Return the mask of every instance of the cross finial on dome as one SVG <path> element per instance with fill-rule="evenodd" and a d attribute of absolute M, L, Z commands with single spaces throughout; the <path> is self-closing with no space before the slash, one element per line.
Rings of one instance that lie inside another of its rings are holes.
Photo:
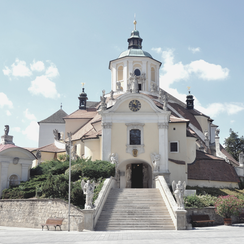
<path fill-rule="evenodd" d="M 134 14 L 134 22 L 133 20 L 134 26 L 134 30 L 136 30 L 136 25 L 137 23 L 136 18 L 136 14 Z"/>

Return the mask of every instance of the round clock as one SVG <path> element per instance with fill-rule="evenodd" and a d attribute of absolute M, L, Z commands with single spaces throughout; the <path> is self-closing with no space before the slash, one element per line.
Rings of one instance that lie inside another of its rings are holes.
<path fill-rule="evenodd" d="M 134 112 L 137 112 L 139 109 L 140 111 L 141 105 L 140 101 L 136 100 L 132 100 L 131 102 L 130 100 L 129 106 L 130 110 Z"/>

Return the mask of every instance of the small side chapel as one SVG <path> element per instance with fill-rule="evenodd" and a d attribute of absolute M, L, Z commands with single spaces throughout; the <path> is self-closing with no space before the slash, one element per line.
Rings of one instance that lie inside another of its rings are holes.
<path fill-rule="evenodd" d="M 65 140 L 67 141 L 67 133 L 72 132 L 73 154 L 85 158 L 90 157 L 94 160 L 99 159 L 109 161 L 116 165 L 116 172 L 117 188 L 155 188 L 155 177 L 162 174 L 169 185 L 174 181 L 185 181 L 187 185 L 194 186 L 231 187 L 238 187 L 239 177 L 243 176 L 243 165 L 238 162 L 226 152 L 219 142 L 219 130 L 210 117 L 200 112 L 194 108 L 194 98 L 190 91 L 186 98 L 186 104 L 180 101 L 160 88 L 159 81 L 159 73 L 161 62 L 155 59 L 147 52 L 142 50 L 142 39 L 136 27 L 136 21 L 134 21 L 134 29 L 128 39 L 128 49 L 120 54 L 117 58 L 109 62 L 109 68 L 111 72 L 111 91 L 107 94 L 103 91 L 99 103 L 89 102 L 84 89 L 79 96 L 79 108 L 71 114 L 63 117 L 65 124 Z"/>

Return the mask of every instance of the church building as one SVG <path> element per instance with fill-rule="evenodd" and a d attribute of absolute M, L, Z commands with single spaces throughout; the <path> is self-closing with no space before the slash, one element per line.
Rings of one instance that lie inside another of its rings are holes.
<path fill-rule="evenodd" d="M 155 188 L 155 176 L 163 175 L 169 185 L 174 181 L 185 181 L 188 186 L 225 187 L 238 187 L 239 176 L 243 176 L 243 164 L 239 164 L 219 143 L 219 131 L 218 126 L 214 125 L 212 119 L 194 108 L 194 98 L 190 91 L 186 98 L 185 104 L 159 87 L 159 72 L 162 63 L 152 57 L 152 55 L 142 49 L 142 39 L 136 27 L 136 21 L 134 21 L 134 29 L 128 39 L 128 49 L 120 54 L 117 58 L 109 62 L 109 68 L 111 72 L 111 90 L 108 94 L 103 90 L 99 102 L 89 102 L 84 87 L 79 97 L 79 104 L 78 109 L 69 115 L 64 115 L 62 132 L 54 123 L 52 129 L 58 133 L 64 132 L 64 138 L 56 135 L 54 141 L 56 146 L 64 151 L 64 141 L 68 141 L 68 132 L 72 134 L 71 139 L 73 147 L 73 155 L 94 160 L 106 160 L 116 165 L 116 179 L 118 188 Z M 40 122 L 40 141 L 44 136 L 42 132 L 45 120 Z"/>

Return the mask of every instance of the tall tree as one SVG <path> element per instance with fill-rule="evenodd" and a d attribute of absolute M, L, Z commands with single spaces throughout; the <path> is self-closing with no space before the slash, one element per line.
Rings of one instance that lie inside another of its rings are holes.
<path fill-rule="evenodd" d="M 224 144 L 226 151 L 232 155 L 238 162 L 239 160 L 239 154 L 242 152 L 244 152 L 244 138 L 243 136 L 239 137 L 238 135 L 239 134 L 230 129 L 230 136 L 227 138 L 225 138 Z"/>

